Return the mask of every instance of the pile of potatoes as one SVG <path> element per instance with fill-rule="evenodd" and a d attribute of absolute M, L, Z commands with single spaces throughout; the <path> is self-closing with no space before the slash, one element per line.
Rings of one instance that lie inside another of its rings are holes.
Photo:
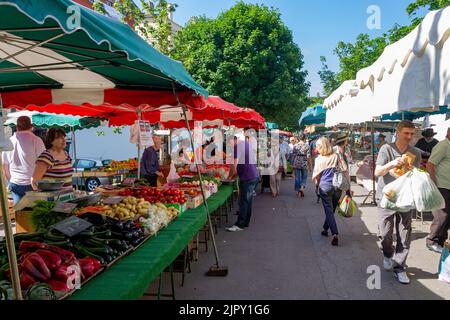
<path fill-rule="evenodd" d="M 149 202 L 142 198 L 140 199 L 131 196 L 125 198 L 120 204 L 106 205 L 104 206 L 105 212 L 104 210 L 104 215 L 114 219 L 124 220 L 128 220 L 136 218 L 137 216 L 146 215 L 148 211 L 152 206 Z"/>

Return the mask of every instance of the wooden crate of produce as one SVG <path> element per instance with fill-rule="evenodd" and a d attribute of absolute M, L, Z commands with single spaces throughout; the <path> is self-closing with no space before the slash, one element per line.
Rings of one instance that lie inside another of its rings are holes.
<path fill-rule="evenodd" d="M 17 233 L 28 232 L 34 232 L 35 230 L 31 221 L 32 214 L 32 210 L 22 210 L 16 212 L 16 231 Z"/>

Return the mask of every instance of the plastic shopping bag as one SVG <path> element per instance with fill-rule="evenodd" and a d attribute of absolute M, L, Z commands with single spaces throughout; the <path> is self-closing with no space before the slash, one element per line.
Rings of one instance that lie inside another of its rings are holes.
<path fill-rule="evenodd" d="M 383 189 L 383 193 L 387 198 L 389 200 L 395 203 L 400 195 L 400 194 L 404 188 L 411 174 L 411 171 L 392 182 L 386 185 Z M 411 186 L 409 185 L 406 187 L 408 188 Z"/>
<path fill-rule="evenodd" d="M 399 208 L 395 203 L 391 201 L 384 195 L 383 196 L 381 200 L 380 205 L 381 208 L 391 210 L 397 212 L 408 212 L 411 210 L 408 206 L 408 208 Z"/>
<path fill-rule="evenodd" d="M 429 212 L 434 210 L 439 209 L 445 208 L 445 200 L 437 187 L 427 172 L 417 169 L 413 169 L 411 176 L 411 185 L 413 186 L 412 191 L 416 209 L 420 212 Z"/>
<path fill-rule="evenodd" d="M 356 203 L 350 196 L 346 195 L 342 200 L 339 205 L 338 210 L 338 214 L 341 216 L 346 218 L 353 217 L 357 211 L 357 205 Z"/>
<path fill-rule="evenodd" d="M 450 244 L 447 242 L 442 253 L 439 268 L 439 280 L 445 282 L 450 283 L 450 255 L 449 248 Z"/>
<path fill-rule="evenodd" d="M 175 165 L 172 160 L 171 165 L 169 175 L 168 174 L 167 180 L 169 183 L 177 181 L 180 177 L 177 173 L 177 171 Z"/>

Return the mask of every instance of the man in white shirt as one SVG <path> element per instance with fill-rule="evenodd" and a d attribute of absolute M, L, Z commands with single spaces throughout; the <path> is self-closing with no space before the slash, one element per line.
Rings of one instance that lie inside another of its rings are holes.
<path fill-rule="evenodd" d="M 13 151 L 3 152 L 2 157 L 4 174 L 9 183 L 9 188 L 13 197 L 14 205 L 29 191 L 32 191 L 31 180 L 35 167 L 35 163 L 38 156 L 46 149 L 42 139 L 33 134 L 31 120 L 28 116 L 20 116 L 17 121 L 17 131 L 10 139 L 13 146 Z"/>

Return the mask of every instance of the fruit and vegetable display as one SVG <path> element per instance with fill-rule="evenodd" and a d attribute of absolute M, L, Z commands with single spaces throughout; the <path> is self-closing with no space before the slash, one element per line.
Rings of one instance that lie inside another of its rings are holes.
<path fill-rule="evenodd" d="M 59 222 L 67 218 L 66 214 L 51 212 L 55 205 L 55 202 L 52 202 L 39 200 L 36 201 L 32 211 L 32 217 L 31 221 L 33 225 L 35 231 L 40 231 L 47 230 L 50 226 Z"/>
<path fill-rule="evenodd" d="M 230 165 L 224 164 L 222 165 L 212 165 L 200 166 L 200 173 L 206 175 L 216 178 L 220 180 L 226 179 L 228 177 L 230 169 Z M 193 167 L 186 165 L 188 166 L 181 167 L 177 169 L 177 172 L 179 176 L 184 177 L 192 177 L 196 175 L 196 174 L 198 174 L 190 169 L 195 169 L 196 171 L 196 167 L 192 168 Z"/>
<path fill-rule="evenodd" d="M 131 158 L 130 159 L 123 161 L 117 161 L 113 160 L 108 166 L 114 170 L 124 170 L 122 169 L 129 170 L 133 170 L 137 169 L 138 165 L 138 163 L 137 159 Z"/>
<path fill-rule="evenodd" d="M 104 215 L 110 218 L 124 221 L 128 220 L 132 220 L 143 214 L 147 213 L 151 205 L 150 203 L 143 198 L 139 198 L 128 196 L 119 203 L 115 204 L 108 205 L 102 204 L 94 206 L 85 207 L 77 211 L 77 215 L 88 212 L 92 212 Z"/>
<path fill-rule="evenodd" d="M 176 203 L 183 204 L 188 201 L 187 196 L 184 191 L 173 188 L 164 189 L 160 189 L 151 187 L 136 187 L 132 188 L 128 188 L 120 192 L 119 195 L 124 196 L 131 196 L 143 199 L 151 204 L 161 203 L 164 204 L 171 204 Z"/>
<path fill-rule="evenodd" d="M 167 207 L 161 203 L 157 203 L 156 205 L 152 206 L 148 213 L 139 218 L 139 223 L 143 229 L 146 235 L 154 235 L 160 230 L 165 227 L 174 219 L 178 216 L 179 212 L 175 207 Z"/>

